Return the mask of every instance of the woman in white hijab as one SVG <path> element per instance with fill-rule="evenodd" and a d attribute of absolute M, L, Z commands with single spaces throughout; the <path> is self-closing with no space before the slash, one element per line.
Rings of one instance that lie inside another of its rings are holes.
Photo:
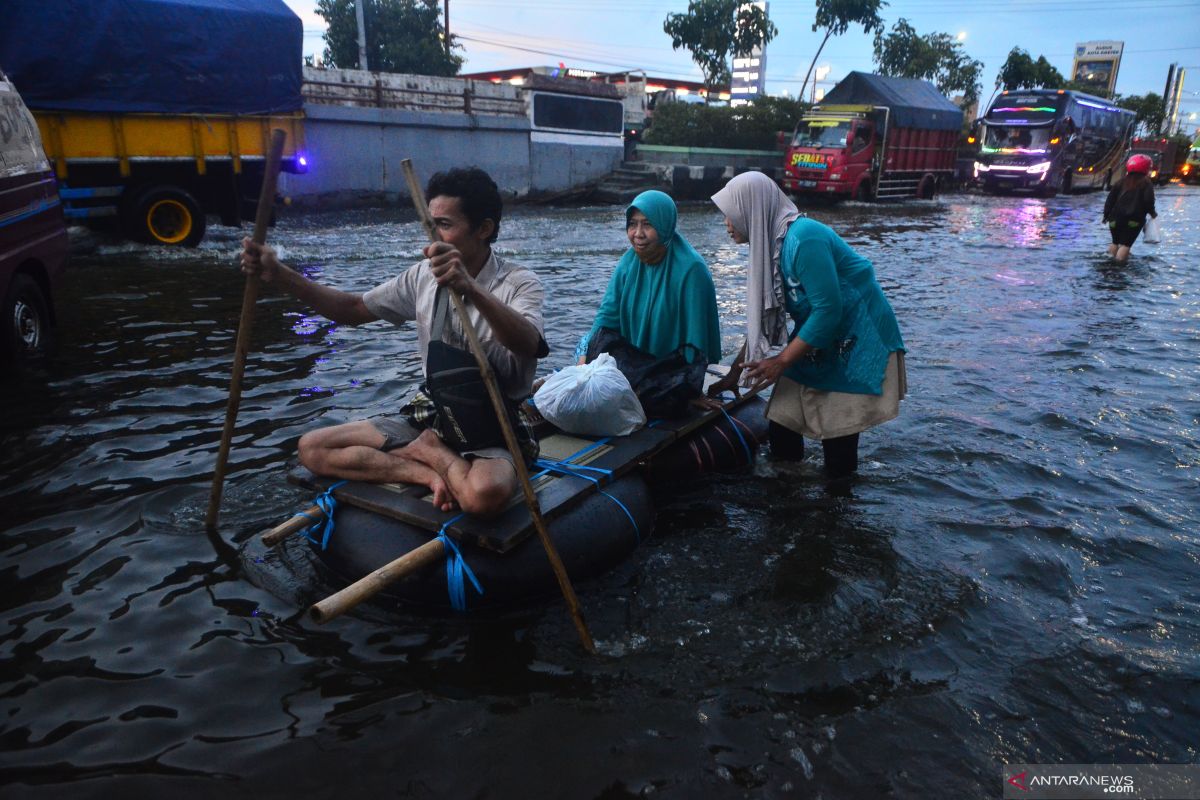
<path fill-rule="evenodd" d="M 875 278 L 873 266 L 845 243 L 831 228 L 801 216 L 795 206 L 769 177 L 755 171 L 737 176 L 711 198 L 725 216 L 727 232 L 736 244 L 750 243 L 746 341 L 728 378 L 713 387 L 718 393 L 735 385 L 744 367 L 747 382 L 757 389 L 776 384 L 767 412 L 773 456 L 795 460 L 803 457 L 803 436 L 822 440 L 827 475 L 840 478 L 856 471 L 859 432 L 896 417 L 905 391 L 904 344 L 893 312 Z M 796 323 L 789 338 L 785 332 L 788 315 Z M 776 355 L 767 355 L 770 347 L 785 346 Z"/>

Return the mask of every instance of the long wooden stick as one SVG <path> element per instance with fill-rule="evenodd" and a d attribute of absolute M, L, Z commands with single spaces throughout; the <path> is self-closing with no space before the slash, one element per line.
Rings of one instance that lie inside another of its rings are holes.
<path fill-rule="evenodd" d="M 272 529 L 263 533 L 261 540 L 266 546 L 274 546 L 292 534 L 309 527 L 324 520 L 325 512 L 318 506 L 314 505 L 306 511 L 289 519 Z"/>
<path fill-rule="evenodd" d="M 445 557 L 445 544 L 439 539 L 433 539 L 367 575 L 338 592 L 311 606 L 309 610 L 310 617 L 319 624 L 323 624 L 358 605 L 401 577 L 417 571 Z"/>
<path fill-rule="evenodd" d="M 214 473 L 209 503 L 206 516 L 206 526 L 210 532 L 216 530 L 227 463 L 241 395 L 241 385 L 249 344 L 260 280 L 256 275 L 249 275 L 246 280 L 232 370 L 231 383 L 225 421 Z M 267 230 L 270 221 L 276 189 L 279 170 L 286 134 L 282 129 L 273 130 L 258 203 L 253 240 L 260 244 L 265 243 Z"/>
<path fill-rule="evenodd" d="M 524 461 L 524 457 L 508 418 L 507 406 L 500 392 L 497 381 L 461 299 L 455 291 L 447 291 L 459 316 L 463 328 L 484 380 L 516 471 L 535 530 L 544 548 L 565 599 L 584 648 L 591 654 L 596 652 L 593 640 L 583 618 L 576 594 L 555 546 L 550 537 Z M 410 159 L 405 159 L 401 162 L 413 203 L 432 242 L 439 239 Z"/>

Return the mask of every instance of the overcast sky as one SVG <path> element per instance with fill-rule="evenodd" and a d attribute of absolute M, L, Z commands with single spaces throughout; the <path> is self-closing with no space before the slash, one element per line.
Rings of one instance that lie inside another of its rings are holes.
<path fill-rule="evenodd" d="M 1014 45 L 1026 49 L 1035 59 L 1042 54 L 1068 78 L 1076 43 L 1099 39 L 1125 42 L 1116 91 L 1125 95 L 1163 92 L 1170 64 L 1188 68 L 1182 107 L 1185 113 L 1200 112 L 1200 0 L 993 0 L 987 3 L 964 0 L 895 0 L 881 11 L 888 28 L 903 16 L 922 34 L 942 32 L 961 37 L 967 54 L 983 62 L 984 100 L 989 96 L 1001 65 Z M 668 13 L 686 11 L 687 0 L 450 0 L 450 30 L 462 39 L 465 72 L 563 63 L 567 66 L 610 71 L 641 68 L 654 75 L 700 80 L 700 73 L 685 50 L 673 51 L 661 24 Z M 823 35 L 812 31 L 814 4 L 773 0 L 768 13 L 780 32 L 767 49 L 767 91 L 771 94 L 796 94 Z M 829 85 L 852 70 L 872 71 L 872 39 L 856 27 L 843 36 L 831 38 L 817 64 L 830 67 Z M 306 54 L 321 55 L 325 21 L 314 13 L 315 0 L 285 0 L 304 21 Z"/>

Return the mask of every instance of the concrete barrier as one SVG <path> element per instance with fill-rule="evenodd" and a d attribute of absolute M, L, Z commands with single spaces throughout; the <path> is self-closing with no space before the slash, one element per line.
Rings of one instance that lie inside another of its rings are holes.
<path fill-rule="evenodd" d="M 400 166 L 401 159 L 412 158 L 422 182 L 436 171 L 476 164 L 489 172 L 507 197 L 516 198 L 559 192 L 587 184 L 611 172 L 622 161 L 621 137 L 566 129 L 544 130 L 532 125 L 531 101 L 534 89 L 468 79 L 305 68 L 305 145 L 310 167 L 305 175 L 281 175 L 279 190 L 300 207 L 338 207 L 407 201 L 407 191 Z M 548 89 L 545 81 L 535 89 L 569 94 L 570 83 Z"/>

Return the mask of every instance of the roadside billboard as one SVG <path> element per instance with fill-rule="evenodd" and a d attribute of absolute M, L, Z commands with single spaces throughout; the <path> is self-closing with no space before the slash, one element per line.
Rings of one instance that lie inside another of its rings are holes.
<path fill-rule="evenodd" d="M 1095 94 L 1110 97 L 1114 94 L 1123 48 L 1123 41 L 1093 41 L 1076 44 L 1072 74 L 1072 80 L 1079 86 Z"/>

